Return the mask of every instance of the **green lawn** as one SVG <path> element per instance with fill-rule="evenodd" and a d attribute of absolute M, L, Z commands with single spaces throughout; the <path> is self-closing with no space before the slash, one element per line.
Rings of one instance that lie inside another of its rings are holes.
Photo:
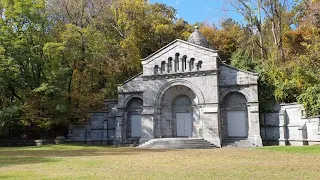
<path fill-rule="evenodd" d="M 230 148 L 199 150 L 144 150 L 133 148 L 119 148 L 88 146 L 63 145 L 51 145 L 53 146 L 10 148 L 0 148 L 0 179 L 320 179 L 320 146 L 290 147 L 277 147 L 251 148 L 247 149 L 243 148 Z"/>

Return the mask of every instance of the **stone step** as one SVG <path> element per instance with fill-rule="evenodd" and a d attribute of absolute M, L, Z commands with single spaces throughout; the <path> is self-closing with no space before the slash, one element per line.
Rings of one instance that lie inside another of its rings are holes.
<path fill-rule="evenodd" d="M 202 144 L 198 143 L 200 144 L 167 144 L 153 143 L 155 144 L 150 144 L 148 145 L 153 145 L 153 146 L 157 145 L 168 146 L 211 146 L 209 147 L 214 146 L 216 145 L 214 145 L 209 143 L 209 144 L 200 143 Z M 142 145 L 141 147 L 143 147 Z"/>
<path fill-rule="evenodd" d="M 155 149 L 200 149 L 216 148 L 216 146 L 203 139 L 193 138 L 159 138 L 157 139 L 153 139 L 139 146 L 138 147 L 138 148 Z"/>
<path fill-rule="evenodd" d="M 229 138 L 231 139 L 227 138 L 229 139 L 224 139 L 222 142 L 222 147 L 256 147 L 255 145 L 248 140 L 247 139 L 239 138 L 231 138 L 233 139 Z"/>
<path fill-rule="evenodd" d="M 203 141 L 154 141 L 149 143 L 153 143 L 168 144 L 174 144 L 172 143 L 177 144 L 197 144 L 202 143 L 206 144 L 209 142 Z"/>
<path fill-rule="evenodd" d="M 224 141 L 222 142 L 238 142 L 241 141 L 239 142 L 243 141 L 246 142 L 244 141 L 248 141 L 248 139 L 246 138 L 227 138 L 222 140 Z"/>
<path fill-rule="evenodd" d="M 211 147 L 205 146 L 204 147 L 198 146 L 169 146 L 171 147 L 165 146 L 154 146 L 150 148 L 147 149 L 212 149 L 217 147 L 215 146 L 211 146 L 213 147 L 209 146 Z"/>
<path fill-rule="evenodd" d="M 186 146 L 191 147 L 216 147 L 215 145 L 211 144 L 172 144 L 168 145 L 162 144 L 153 144 L 153 146 L 161 146 L 174 147 L 172 146 L 179 147 L 177 146 L 182 147 L 188 147 Z"/>

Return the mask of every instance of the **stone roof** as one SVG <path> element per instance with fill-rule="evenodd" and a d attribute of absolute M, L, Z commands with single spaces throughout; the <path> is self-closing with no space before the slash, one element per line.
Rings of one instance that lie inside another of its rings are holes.
<path fill-rule="evenodd" d="M 195 27 L 195 31 L 189 36 L 188 41 L 188 42 L 201 46 L 208 48 L 209 48 L 209 43 L 205 37 L 199 32 L 198 27 Z"/>

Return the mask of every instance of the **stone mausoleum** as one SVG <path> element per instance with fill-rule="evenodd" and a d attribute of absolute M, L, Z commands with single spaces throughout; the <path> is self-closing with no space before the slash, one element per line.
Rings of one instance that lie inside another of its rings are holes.
<path fill-rule="evenodd" d="M 89 142 L 97 140 L 102 141 L 111 139 L 119 143 L 125 143 L 146 144 L 157 139 L 200 139 L 218 147 L 233 140 L 244 141 L 246 147 L 253 147 L 262 146 L 262 137 L 266 140 L 275 139 L 286 144 L 287 128 L 286 123 L 280 123 L 282 115 L 278 112 L 265 116 L 260 120 L 258 95 L 257 74 L 232 67 L 224 63 L 219 57 L 218 51 L 208 47 L 209 43 L 197 29 L 191 35 L 187 41 L 177 39 L 149 56 L 141 60 L 143 72 L 128 80 L 118 87 L 118 101 L 106 101 L 107 112 L 93 115 L 89 124 L 81 128 L 74 126 L 70 129 L 69 139 Z M 301 123 L 297 125 L 297 128 L 301 127 Z M 268 122 L 263 121 L 269 118 Z M 297 130 L 297 134 L 302 133 Z"/>

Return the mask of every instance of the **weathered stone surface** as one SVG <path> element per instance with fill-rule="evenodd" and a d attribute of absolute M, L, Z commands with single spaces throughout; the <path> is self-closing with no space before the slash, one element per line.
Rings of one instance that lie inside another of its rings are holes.
<path fill-rule="evenodd" d="M 319 136 L 320 128 L 319 130 L 320 117 L 307 118 L 303 116 L 303 106 L 299 104 L 282 104 L 280 105 L 275 105 L 271 112 L 265 113 L 261 113 L 262 126 L 261 127 L 261 135 L 264 141 L 274 144 L 285 145 L 298 145 L 296 146 L 311 144 L 320 144 L 320 134 Z M 279 106 L 281 108 L 276 108 Z"/>
<path fill-rule="evenodd" d="M 209 48 L 209 43 L 205 37 L 198 31 L 198 27 L 196 27 L 194 32 L 192 33 L 188 39 L 188 42 L 199 45 L 199 46 L 203 46 L 204 47 Z"/>
<path fill-rule="evenodd" d="M 267 142 L 276 142 L 280 144 L 305 144 L 309 142 L 314 144 L 320 142 L 319 129 L 319 119 L 312 120 L 303 118 L 301 105 L 279 106 L 270 107 L 270 112 L 261 114 L 259 110 L 258 89 L 258 74 L 244 71 L 220 62 L 217 50 L 208 49 L 208 44 L 201 34 L 196 30 L 188 41 L 176 40 L 142 60 L 143 72 L 131 78 L 118 87 L 118 101 L 111 101 L 105 102 L 106 108 L 106 113 L 95 113 L 91 116 L 89 124 L 82 126 L 72 126 L 68 139 L 85 141 L 89 143 L 99 141 L 103 142 L 112 140 L 115 144 L 119 143 L 124 144 L 154 142 L 153 138 L 174 138 L 183 136 L 180 131 L 186 132 L 188 138 L 194 138 L 203 139 L 220 148 L 223 142 L 233 142 L 238 146 L 244 146 L 251 147 L 262 146 L 262 138 Z M 141 137 L 133 137 L 131 131 L 139 128 L 133 118 L 141 117 Z M 178 113 L 185 113 L 187 120 L 178 118 Z M 242 128 L 239 135 L 234 132 Z M 241 115 L 241 117 L 232 116 L 236 113 Z M 239 143 L 237 138 L 242 138 Z"/>
<path fill-rule="evenodd" d="M 258 146 L 262 145 L 260 134 L 259 121 L 257 81 L 257 74 L 246 72 L 224 64 L 219 61 L 217 51 L 206 48 L 207 46 L 197 31 L 190 38 L 189 43 L 181 40 L 176 40 L 166 46 L 148 57 L 142 60 L 143 72 L 135 77 L 129 80 L 119 87 L 119 97 L 118 108 L 121 108 L 118 123 L 122 124 L 122 128 L 128 124 L 128 114 L 126 111 L 126 105 L 131 97 L 140 97 L 143 101 L 143 107 L 141 123 L 142 129 L 142 134 L 139 143 L 143 143 L 154 138 L 165 138 L 177 137 L 177 126 L 175 114 L 179 112 L 186 112 L 192 114 L 192 134 L 188 137 L 193 138 L 202 138 L 220 147 L 222 139 L 227 136 L 226 131 L 227 127 L 225 110 L 223 104 L 224 99 L 230 94 L 236 92 L 243 95 L 244 101 L 242 111 L 246 113 L 247 122 L 246 124 L 247 138 L 249 142 L 254 143 Z M 189 98 L 192 105 L 185 109 L 175 107 L 174 103 L 176 98 L 183 96 Z M 120 128 L 116 131 L 122 138 L 126 140 L 130 139 L 125 130 Z"/>
<path fill-rule="evenodd" d="M 138 146 L 138 148 L 147 149 L 192 149 L 199 148 L 204 149 L 217 148 L 217 146 L 203 139 L 197 138 L 156 138 L 158 139 L 153 139 Z"/>

